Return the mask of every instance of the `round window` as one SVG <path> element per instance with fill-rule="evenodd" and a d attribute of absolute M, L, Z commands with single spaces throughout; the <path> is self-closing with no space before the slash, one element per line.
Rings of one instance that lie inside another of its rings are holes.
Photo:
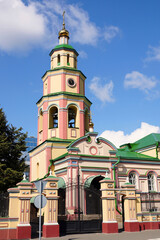
<path fill-rule="evenodd" d="M 67 81 L 69 86 L 71 87 L 75 87 L 76 83 L 75 82 L 72 78 L 69 78 Z"/>

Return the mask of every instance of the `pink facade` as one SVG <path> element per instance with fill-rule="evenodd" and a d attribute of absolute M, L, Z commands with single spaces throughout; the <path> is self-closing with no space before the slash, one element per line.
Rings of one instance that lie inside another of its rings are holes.
<path fill-rule="evenodd" d="M 66 75 L 65 74 L 61 74 L 61 81 L 62 91 L 66 91 Z"/>

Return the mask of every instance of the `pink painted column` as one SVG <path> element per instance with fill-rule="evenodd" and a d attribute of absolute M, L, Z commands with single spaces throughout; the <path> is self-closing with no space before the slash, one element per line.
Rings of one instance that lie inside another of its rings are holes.
<path fill-rule="evenodd" d="M 59 103 L 60 107 L 59 112 L 59 137 L 63 139 L 67 139 L 67 130 L 68 126 L 67 119 L 67 114 L 68 112 L 66 108 L 65 110 L 65 108 L 67 104 L 67 100 L 65 99 L 61 99 Z"/>
<path fill-rule="evenodd" d="M 85 124 L 84 120 L 85 122 L 84 114 L 84 110 L 83 112 L 84 108 L 84 102 L 80 102 L 80 109 L 81 107 L 80 116 L 80 137 L 84 136 L 85 134 L 85 130 L 84 127 L 85 129 Z"/>
<path fill-rule="evenodd" d="M 67 121 L 67 110 L 65 109 L 60 109 L 59 112 L 59 137 L 63 139 L 67 139 L 67 126 L 68 128 Z"/>
<path fill-rule="evenodd" d="M 46 174 L 48 172 L 48 168 L 50 164 L 50 161 L 49 161 L 52 157 L 52 149 L 53 148 L 49 147 L 47 148 L 46 149 Z"/>
<path fill-rule="evenodd" d="M 48 113 L 47 109 L 48 105 L 48 102 L 45 102 L 43 106 L 44 111 L 43 114 L 43 140 L 44 142 L 47 138 L 48 140 Z"/>
<path fill-rule="evenodd" d="M 61 74 L 61 87 L 62 91 L 66 91 L 66 75 L 65 74 Z"/>
<path fill-rule="evenodd" d="M 80 78 L 81 77 L 77 76 L 77 93 L 80 93 Z"/>
<path fill-rule="evenodd" d="M 85 131 L 84 126 L 85 125 L 84 122 L 84 112 L 80 111 L 80 137 L 81 137 L 85 135 Z"/>

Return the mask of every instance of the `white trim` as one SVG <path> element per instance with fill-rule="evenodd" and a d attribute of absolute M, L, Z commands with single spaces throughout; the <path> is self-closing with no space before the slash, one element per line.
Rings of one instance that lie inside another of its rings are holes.
<path fill-rule="evenodd" d="M 138 220 L 126 220 L 123 222 L 138 222 Z"/>
<path fill-rule="evenodd" d="M 101 223 L 117 223 L 117 221 L 104 221 Z"/>
<path fill-rule="evenodd" d="M 45 223 L 42 225 L 60 225 L 57 223 Z"/>
<path fill-rule="evenodd" d="M 0 226 L 0 230 L 4 230 L 15 229 L 16 230 L 18 228 L 11 228 L 5 227 L 7 228 L 1 228 Z"/>
<path fill-rule="evenodd" d="M 32 226 L 29 224 L 25 224 L 21 223 L 16 226 Z"/>

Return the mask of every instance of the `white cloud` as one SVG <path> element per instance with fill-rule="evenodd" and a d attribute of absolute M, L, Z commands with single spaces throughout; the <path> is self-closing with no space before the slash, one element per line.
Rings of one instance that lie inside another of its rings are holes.
<path fill-rule="evenodd" d="M 118 27 L 114 26 L 108 26 L 110 27 L 105 27 L 104 37 L 106 41 L 110 43 L 112 39 L 116 37 L 119 33 L 120 31 Z"/>
<path fill-rule="evenodd" d="M 27 49 L 37 46 L 41 46 L 46 47 L 49 49 L 58 43 L 57 33 L 61 29 L 62 25 L 62 14 L 65 8 L 66 13 L 65 16 L 66 23 L 66 27 L 69 31 L 73 42 L 77 42 L 81 44 L 85 44 L 96 45 L 101 38 L 102 38 L 101 34 L 102 30 L 93 22 L 91 21 L 87 12 L 81 7 L 77 4 L 66 4 L 66 2 L 62 0 L 44 0 L 40 1 L 36 0 L 34 1 L 28 0 L 26 5 L 22 0 L 0 0 L 0 49 L 7 52 Z M 106 32 L 102 39 L 109 42 L 115 37 L 118 32 L 118 28 L 113 26 L 106 27 Z"/>
<path fill-rule="evenodd" d="M 113 94 L 112 91 L 113 93 L 113 88 L 114 86 L 112 81 L 110 81 L 110 82 L 103 85 L 101 84 L 100 79 L 99 77 L 94 77 L 91 81 L 91 85 L 90 83 L 89 87 L 92 92 L 98 99 L 104 103 L 107 102 L 114 102 Z"/>
<path fill-rule="evenodd" d="M 4 51 L 10 51 L 15 48 L 18 49 L 27 48 L 32 44 L 37 44 L 41 42 L 42 42 L 44 34 L 45 34 L 45 21 L 44 17 L 40 14 L 38 14 L 35 7 L 31 4 L 27 6 L 25 6 L 23 2 L 20 0 L 1 0 L 0 3 L 0 49 Z"/>
<path fill-rule="evenodd" d="M 136 88 L 146 93 L 149 93 L 150 90 L 156 87 L 157 81 L 155 77 L 154 76 L 150 77 L 148 77 L 145 75 L 141 73 L 136 71 L 132 71 L 131 73 L 127 73 L 125 76 L 124 82 L 124 86 L 127 88 Z"/>
<path fill-rule="evenodd" d="M 149 46 L 149 49 L 147 53 L 147 57 L 146 57 L 145 61 L 149 62 L 154 61 L 160 61 L 160 46 L 157 47 Z"/>
<path fill-rule="evenodd" d="M 73 31 L 73 33 L 72 40 L 81 44 L 89 44 L 94 45 L 97 43 L 99 35 L 99 30 L 97 26 L 92 22 L 90 21 L 88 13 L 81 8 L 80 8 L 76 5 L 70 5 L 69 4 L 68 9 L 66 16 L 68 20 L 70 26 Z"/>
<path fill-rule="evenodd" d="M 147 123 L 143 122 L 142 121 L 140 128 L 138 128 L 135 130 L 130 134 L 126 134 L 122 131 L 113 131 L 107 130 L 103 132 L 100 136 L 105 138 L 112 142 L 116 147 L 118 147 L 123 144 L 128 143 L 132 143 L 148 135 L 148 134 L 155 133 L 160 133 L 160 127 L 158 126 L 151 125 Z"/>
<path fill-rule="evenodd" d="M 86 59 L 87 57 L 88 59 L 88 56 L 86 52 L 82 50 L 80 51 L 78 51 L 80 58 Z"/>

